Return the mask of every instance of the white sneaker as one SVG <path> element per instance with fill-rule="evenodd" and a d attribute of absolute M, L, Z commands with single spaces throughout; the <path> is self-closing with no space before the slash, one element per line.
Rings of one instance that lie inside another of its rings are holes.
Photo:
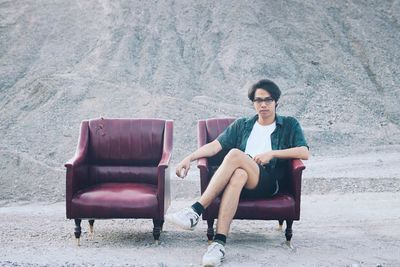
<path fill-rule="evenodd" d="M 204 255 L 202 261 L 204 267 L 210 267 L 219 266 L 221 265 L 225 255 L 225 247 L 221 244 L 220 243 L 213 241 L 208 247 L 207 251 Z"/>
<path fill-rule="evenodd" d="M 165 215 L 165 219 L 168 221 L 186 230 L 193 230 L 198 223 L 199 219 L 200 216 L 190 207 L 189 207 L 174 213 Z"/>

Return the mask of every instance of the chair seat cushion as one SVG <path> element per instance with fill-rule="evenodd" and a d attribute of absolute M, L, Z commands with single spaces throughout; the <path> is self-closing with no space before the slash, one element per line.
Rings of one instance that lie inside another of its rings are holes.
<path fill-rule="evenodd" d="M 259 199 L 240 199 L 237 211 L 234 218 L 237 219 L 255 219 L 264 220 L 287 219 L 291 219 L 295 218 L 295 202 L 292 196 L 288 194 L 282 194 L 280 193 L 271 198 Z M 219 209 L 220 199 L 218 198 L 211 204 L 207 210 L 206 218 L 217 218 Z"/>
<path fill-rule="evenodd" d="M 148 184 L 128 183 L 104 183 L 91 186 L 80 191 L 72 198 L 71 209 L 74 218 L 155 218 L 158 212 L 157 189 L 155 185 Z"/>

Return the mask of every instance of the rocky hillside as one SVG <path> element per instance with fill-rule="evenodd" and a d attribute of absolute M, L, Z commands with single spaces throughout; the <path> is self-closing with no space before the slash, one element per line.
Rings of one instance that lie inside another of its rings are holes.
<path fill-rule="evenodd" d="M 400 145 L 400 1 L 320 1 L 314 0 L 266 1 L 262 0 L 240 1 L 183 0 L 149 1 L 106 0 L 68 1 L 32 0 L 10 1 L 0 0 L 0 148 L 0 201 L 25 200 L 51 201 L 64 199 L 65 173 L 63 163 L 75 153 L 80 120 L 98 117 L 157 117 L 175 120 L 173 163 L 196 146 L 196 120 L 213 117 L 252 115 L 254 110 L 246 97 L 248 85 L 261 78 L 268 77 L 277 82 L 284 92 L 277 112 L 284 115 L 294 115 L 301 121 L 314 156 L 357 155 L 373 151 L 396 151 Z"/>

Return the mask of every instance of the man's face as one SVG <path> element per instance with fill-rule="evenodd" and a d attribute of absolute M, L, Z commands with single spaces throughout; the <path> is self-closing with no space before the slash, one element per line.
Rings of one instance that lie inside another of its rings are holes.
<path fill-rule="evenodd" d="M 256 111 L 260 118 L 264 119 L 268 119 L 271 118 L 275 119 L 275 115 L 276 103 L 274 99 L 271 96 L 269 92 L 263 89 L 257 89 L 255 92 L 253 103 Z"/>

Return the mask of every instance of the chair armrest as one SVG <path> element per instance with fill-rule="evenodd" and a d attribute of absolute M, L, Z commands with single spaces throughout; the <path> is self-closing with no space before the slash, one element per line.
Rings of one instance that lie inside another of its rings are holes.
<path fill-rule="evenodd" d="M 198 149 L 206 144 L 207 144 L 207 137 L 206 124 L 206 120 L 198 120 L 197 129 L 198 145 Z"/>
<path fill-rule="evenodd" d="M 200 172 L 201 192 L 202 193 L 204 192 L 209 182 L 208 158 L 199 158 L 197 162 L 197 167 L 199 168 Z M 197 128 L 197 132 L 198 148 L 199 148 L 207 144 L 207 135 L 206 124 L 206 120 L 198 120 Z"/>
<path fill-rule="evenodd" d="M 161 159 L 158 165 L 156 166 L 159 168 L 168 168 L 172 154 L 172 152 L 170 151 L 168 151 L 163 152 Z"/>
<path fill-rule="evenodd" d="M 201 194 L 203 194 L 207 187 L 210 179 L 209 178 L 208 159 L 206 158 L 199 158 L 198 161 L 197 167 L 199 168 L 200 172 L 200 178 Z"/>
<path fill-rule="evenodd" d="M 87 155 L 88 147 L 89 140 L 87 139 L 89 138 L 88 131 L 88 121 L 82 121 L 81 125 L 80 126 L 80 130 L 78 144 L 75 153 L 74 157 L 67 161 L 64 166 L 66 167 L 70 167 L 79 165 L 84 163 L 86 159 Z"/>
<path fill-rule="evenodd" d="M 169 120 L 167 120 L 165 124 L 164 134 L 163 139 L 163 148 L 162 155 L 160 161 L 158 165 L 158 168 L 167 168 L 169 165 L 172 154 L 173 138 L 173 121 Z"/>
<path fill-rule="evenodd" d="M 84 153 L 79 152 L 79 154 L 75 154 L 73 158 L 69 159 L 64 165 L 66 168 L 70 168 L 79 166 L 85 163 L 85 157 Z"/>
<path fill-rule="evenodd" d="M 197 167 L 200 169 L 204 169 L 208 170 L 208 162 L 207 158 L 201 158 L 197 160 Z"/>
<path fill-rule="evenodd" d="M 158 196 L 160 213 L 163 217 L 170 204 L 171 199 L 170 182 L 170 177 L 169 166 L 172 154 L 173 138 L 173 121 L 167 120 L 165 124 L 164 134 L 163 141 L 163 150 L 161 158 L 159 163 L 157 167 L 157 175 L 158 175 L 157 179 L 158 183 L 157 196 Z"/>
<path fill-rule="evenodd" d="M 66 208 L 67 218 L 71 218 L 72 215 L 71 210 L 71 203 L 73 195 L 82 188 L 83 188 L 85 183 L 88 179 L 88 168 L 86 164 L 87 153 L 88 149 L 89 138 L 88 131 L 88 121 L 82 121 L 80 128 L 79 138 L 78 143 L 74 157 L 65 163 L 66 171 Z"/>
<path fill-rule="evenodd" d="M 292 159 L 291 162 L 291 170 L 294 171 L 299 171 L 300 173 L 305 169 L 305 165 L 303 164 L 302 160 L 298 159 Z"/>
<path fill-rule="evenodd" d="M 295 211 L 297 219 L 299 219 L 300 213 L 301 192 L 302 172 L 305 168 L 304 164 L 303 163 L 300 159 L 292 159 L 289 164 L 290 172 L 289 170 L 290 182 L 290 189 L 293 194 L 293 195 L 295 202 Z"/>
<path fill-rule="evenodd" d="M 198 120 L 197 130 L 198 148 L 199 148 L 207 144 L 207 139 L 206 124 L 206 120 Z M 201 158 L 196 162 L 198 162 L 197 166 L 200 170 L 203 169 L 208 170 L 208 162 L 207 158 Z"/>
<path fill-rule="evenodd" d="M 200 120 L 198 121 L 197 130 L 198 144 L 198 148 L 199 148 L 207 144 L 207 139 L 206 124 L 206 120 Z M 207 158 L 200 158 L 199 160 L 198 158 L 198 163 L 197 167 L 201 170 L 203 169 L 208 171 L 208 162 Z"/>

